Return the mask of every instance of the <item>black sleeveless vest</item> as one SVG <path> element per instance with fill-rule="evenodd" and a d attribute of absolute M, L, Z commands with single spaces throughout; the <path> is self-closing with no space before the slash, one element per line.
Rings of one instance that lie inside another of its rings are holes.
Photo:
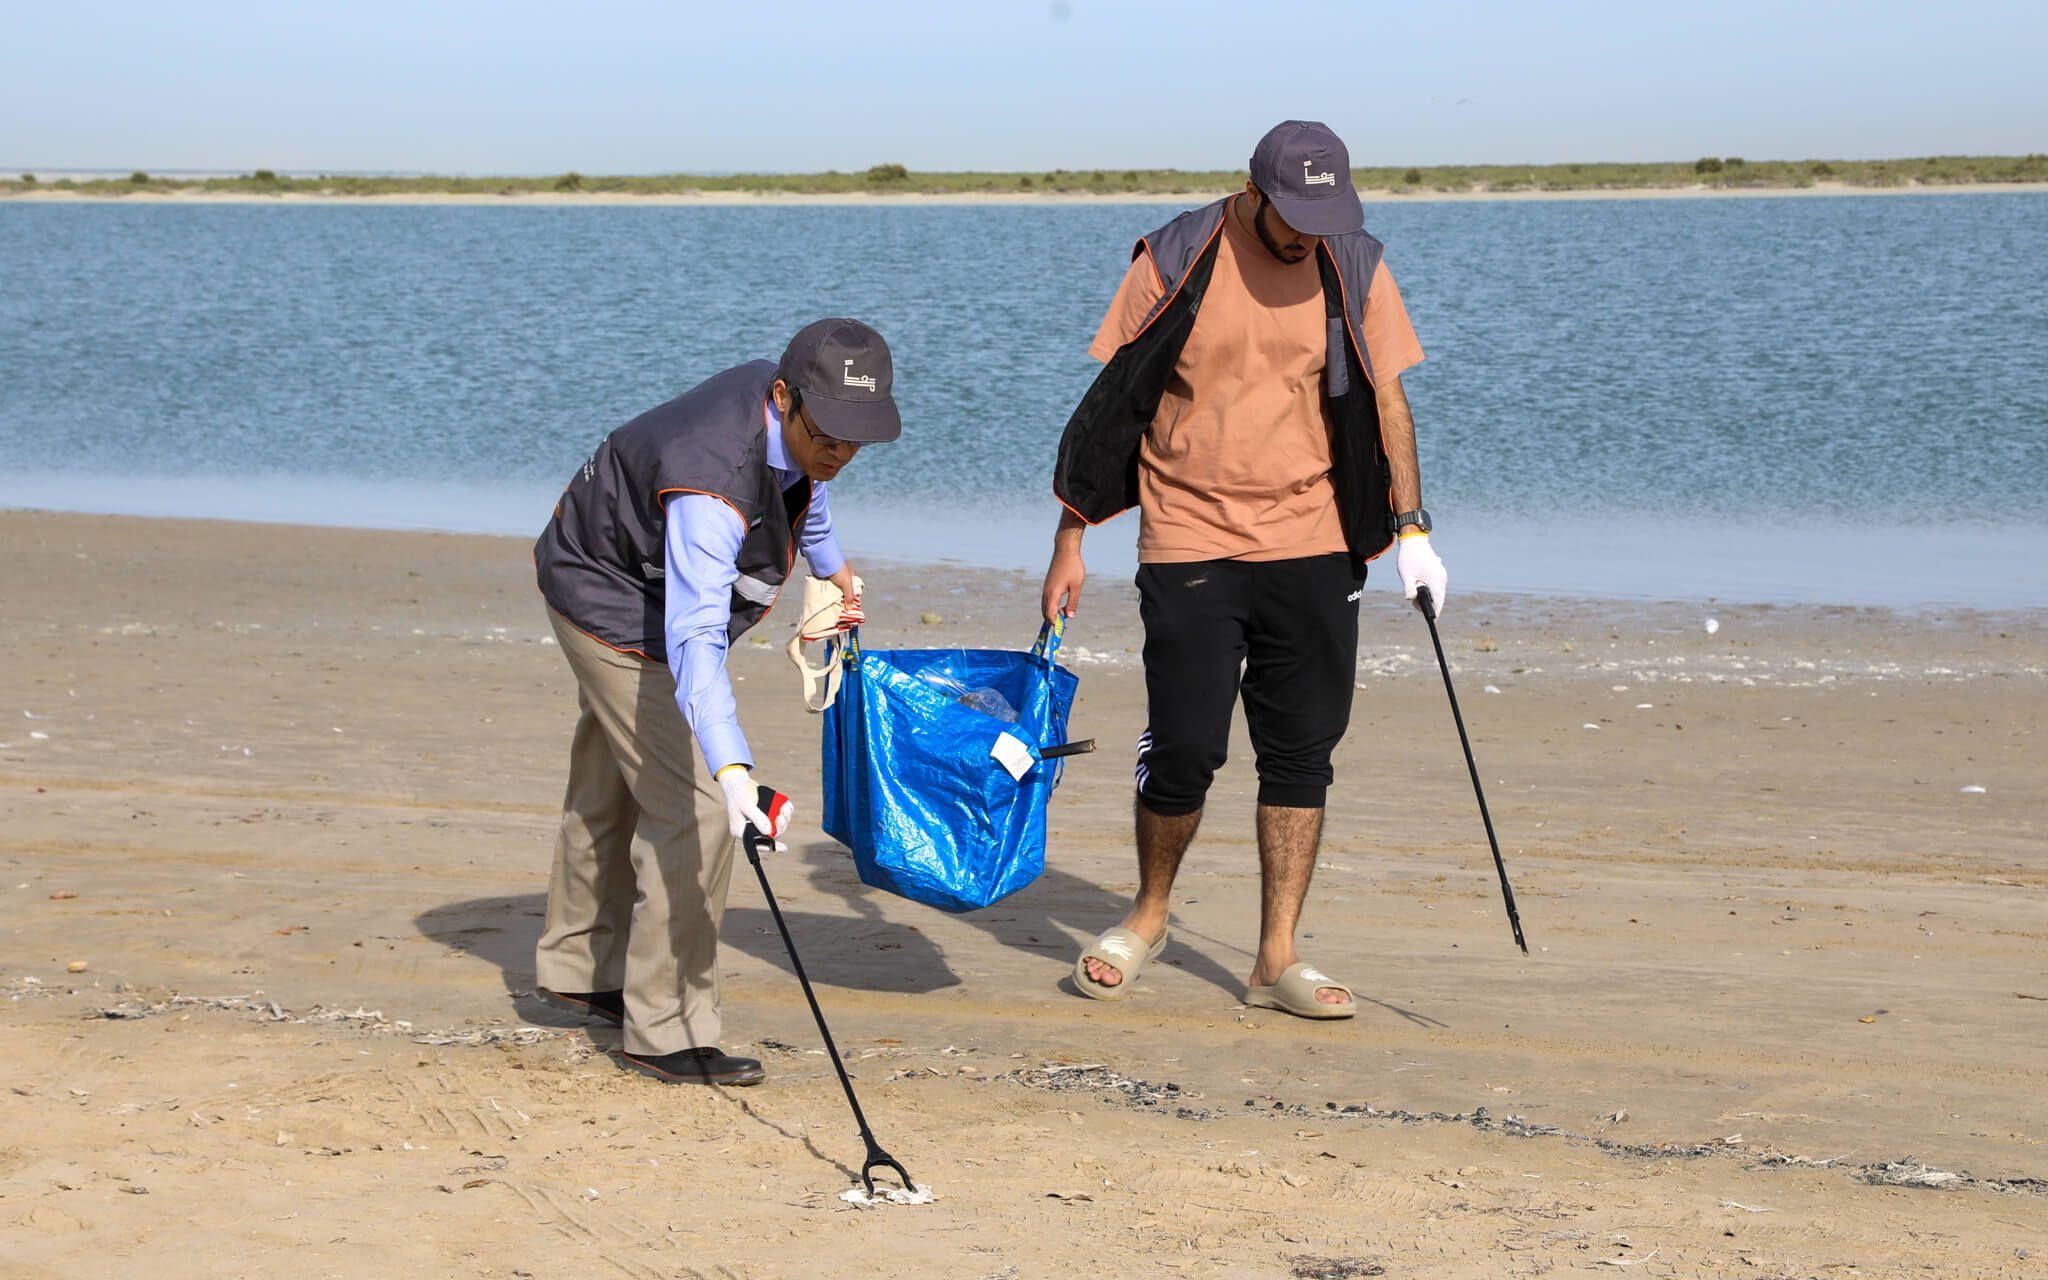
<path fill-rule="evenodd" d="M 1138 242 L 1132 256 L 1148 254 L 1164 286 L 1162 297 L 1137 335 L 1114 354 L 1084 395 L 1066 427 L 1059 446 L 1053 485 L 1056 498 L 1090 525 L 1105 521 L 1138 504 L 1138 451 L 1191 332 L 1211 279 L 1229 198 L 1183 214 Z M 1326 306 L 1328 340 L 1323 402 L 1332 435 L 1333 479 L 1341 522 L 1351 554 L 1361 563 L 1381 555 L 1394 540 L 1392 500 L 1368 353 L 1360 336 L 1369 286 L 1383 254 L 1382 242 L 1362 231 L 1322 239 L 1317 255 Z"/>
<path fill-rule="evenodd" d="M 664 661 L 665 503 L 676 493 L 706 494 L 727 502 L 746 525 L 732 592 L 729 638 L 736 639 L 767 613 L 794 565 L 798 530 L 810 501 L 810 480 L 804 479 L 784 492 L 766 458 L 766 399 L 777 373 L 774 361 L 755 361 L 721 373 L 614 430 L 572 477 L 534 551 L 539 587 L 551 607 L 579 628 L 610 646 L 653 661 Z"/>

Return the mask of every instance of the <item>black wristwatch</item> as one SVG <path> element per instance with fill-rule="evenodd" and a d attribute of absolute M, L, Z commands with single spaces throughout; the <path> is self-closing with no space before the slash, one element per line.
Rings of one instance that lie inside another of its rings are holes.
<path fill-rule="evenodd" d="M 1413 510 L 1397 514 L 1394 523 L 1397 536 L 1405 528 L 1412 526 L 1422 533 L 1427 534 L 1433 529 L 1431 519 L 1426 509 L 1418 508 Z"/>

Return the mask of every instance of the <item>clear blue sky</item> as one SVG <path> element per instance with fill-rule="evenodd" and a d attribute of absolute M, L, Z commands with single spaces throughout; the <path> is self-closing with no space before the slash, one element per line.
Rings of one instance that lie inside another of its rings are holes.
<path fill-rule="evenodd" d="M 1488 3 L 1109 3 L 1104 0 L 711 4 L 347 0 L 317 5 L 255 0 L 124 3 L 0 0 L 0 167 L 387 169 L 482 173 L 853 170 L 888 160 L 928 169 L 1241 165 L 1262 129 L 1288 115 L 1326 120 L 1346 137 L 1359 164 L 1669 158 L 1717 154 L 1780 158 L 2048 151 L 2048 4 L 1956 2 Z"/>

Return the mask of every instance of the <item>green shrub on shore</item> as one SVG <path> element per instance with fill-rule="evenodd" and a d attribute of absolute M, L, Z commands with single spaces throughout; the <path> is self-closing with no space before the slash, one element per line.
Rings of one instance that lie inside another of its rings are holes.
<path fill-rule="evenodd" d="M 38 179 L 34 173 L 24 173 L 20 175 L 19 181 L 24 185 L 30 186 L 37 185 Z"/>
<path fill-rule="evenodd" d="M 1164 169 L 1024 172 L 1009 171 L 915 172 L 895 163 L 853 173 L 699 175 L 679 174 L 591 176 L 573 172 L 551 177 L 356 176 L 280 177 L 271 169 L 230 177 L 195 179 L 158 178 L 140 170 L 127 178 L 58 179 L 41 185 L 89 195 L 116 196 L 145 187 L 155 192 L 275 195 L 285 191 L 346 197 L 388 195 L 535 195 L 553 191 L 599 191 L 623 196 L 713 193 L 936 195 L 991 192 L 1169 195 L 1206 199 L 1243 188 L 1247 176 L 1243 170 L 1187 171 Z M 1585 162 L 1549 165 L 1460 165 L 1354 168 L 1354 180 L 1364 197 L 1414 193 L 1612 191 L 1695 187 L 1796 188 L 1824 180 L 1852 188 L 2034 182 L 2048 182 L 2048 157 L 2036 153 L 2023 156 L 1917 157 L 1887 161 L 1745 161 L 1735 157 L 1704 157 L 1692 162 Z M 26 176 L 0 182 L 0 193 L 22 194 L 32 186 Z"/>

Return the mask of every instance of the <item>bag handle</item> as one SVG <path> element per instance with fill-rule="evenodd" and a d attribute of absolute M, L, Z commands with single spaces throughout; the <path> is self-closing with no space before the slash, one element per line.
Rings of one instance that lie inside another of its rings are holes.
<path fill-rule="evenodd" d="M 1065 619 L 1063 614 L 1056 623 L 1050 622 L 1042 624 L 1038 637 L 1031 651 L 1032 656 L 1044 659 L 1050 663 L 1056 654 L 1062 640 L 1065 627 Z"/>

